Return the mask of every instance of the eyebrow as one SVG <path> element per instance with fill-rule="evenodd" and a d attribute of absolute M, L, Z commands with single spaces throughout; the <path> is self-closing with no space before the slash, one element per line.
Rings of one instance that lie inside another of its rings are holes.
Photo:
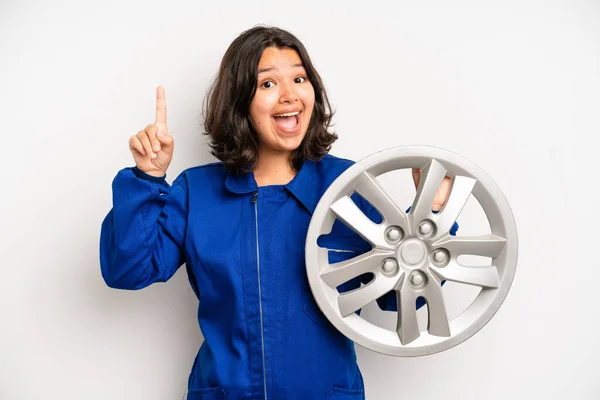
<path fill-rule="evenodd" d="M 258 70 L 258 74 L 259 74 L 270 71 L 274 70 L 274 67 L 266 67 L 268 68 L 263 68 Z M 299 63 L 292 65 L 292 69 L 293 68 L 301 67 L 304 68 L 303 64 L 302 63 Z"/>

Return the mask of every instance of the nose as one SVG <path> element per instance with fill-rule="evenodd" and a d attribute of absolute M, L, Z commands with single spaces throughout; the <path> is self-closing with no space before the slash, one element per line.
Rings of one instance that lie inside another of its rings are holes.
<path fill-rule="evenodd" d="M 294 102 L 298 100 L 298 95 L 296 91 L 296 88 L 293 82 L 286 82 L 282 84 L 281 83 L 280 102 L 281 103 L 290 102 Z"/>

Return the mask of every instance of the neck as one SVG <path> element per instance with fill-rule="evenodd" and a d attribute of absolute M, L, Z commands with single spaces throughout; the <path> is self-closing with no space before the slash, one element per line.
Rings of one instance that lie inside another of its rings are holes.
<path fill-rule="evenodd" d="M 297 173 L 291 167 L 289 160 L 291 154 L 288 152 L 272 152 L 267 150 L 259 151 L 259 158 L 257 166 L 253 173 L 258 186 L 276 185 L 289 183 Z"/>

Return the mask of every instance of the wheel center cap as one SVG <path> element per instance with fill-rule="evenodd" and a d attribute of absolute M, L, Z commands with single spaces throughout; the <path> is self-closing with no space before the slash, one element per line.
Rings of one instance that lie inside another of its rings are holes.
<path fill-rule="evenodd" d="M 423 244 L 418 241 L 413 241 L 405 244 L 402 248 L 400 252 L 401 257 L 404 262 L 409 265 L 413 265 L 417 264 L 421 262 L 425 256 L 425 249 Z"/>

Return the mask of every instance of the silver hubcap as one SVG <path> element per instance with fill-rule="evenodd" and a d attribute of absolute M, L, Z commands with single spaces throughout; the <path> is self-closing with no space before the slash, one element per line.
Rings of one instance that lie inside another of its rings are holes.
<path fill-rule="evenodd" d="M 357 162 L 334 181 L 319 201 L 309 225 L 306 244 L 306 266 L 309 283 L 315 300 L 325 315 L 340 332 L 362 346 L 381 353 L 399 356 L 422 356 L 446 350 L 468 339 L 491 319 L 506 297 L 515 273 L 517 258 L 517 233 L 511 210 L 500 189 L 479 167 L 455 153 L 429 146 L 405 146 L 382 151 Z M 330 232 L 335 219 L 339 219 L 372 245 L 372 250 L 343 262 L 329 264 L 328 249 L 317 246 L 317 238 Z M 405 213 L 385 191 L 376 178 L 387 172 L 404 168 L 422 168 L 421 182 L 409 213 Z M 485 211 L 492 233 L 480 236 L 450 236 L 449 231 L 471 194 L 477 199 Z M 396 292 L 398 311 L 396 329 L 392 331 L 375 325 L 354 313 L 392 290 Z M 477 297 L 466 310 L 454 319 L 448 319 L 440 282 L 444 280 L 481 287 Z M 447 174 L 454 179 L 448 201 L 439 213 L 433 213 L 430 208 L 440 184 Z M 358 209 L 350 197 L 356 191 L 377 209 L 383 217 L 382 224 L 375 224 Z M 336 287 L 369 271 L 376 278 L 367 285 L 349 292 L 339 293 Z M 417 322 L 415 303 L 418 296 L 426 299 L 429 313 L 427 330 L 420 331 Z M 456 258 L 463 254 L 491 257 L 490 266 L 474 268 L 461 265 Z"/>

